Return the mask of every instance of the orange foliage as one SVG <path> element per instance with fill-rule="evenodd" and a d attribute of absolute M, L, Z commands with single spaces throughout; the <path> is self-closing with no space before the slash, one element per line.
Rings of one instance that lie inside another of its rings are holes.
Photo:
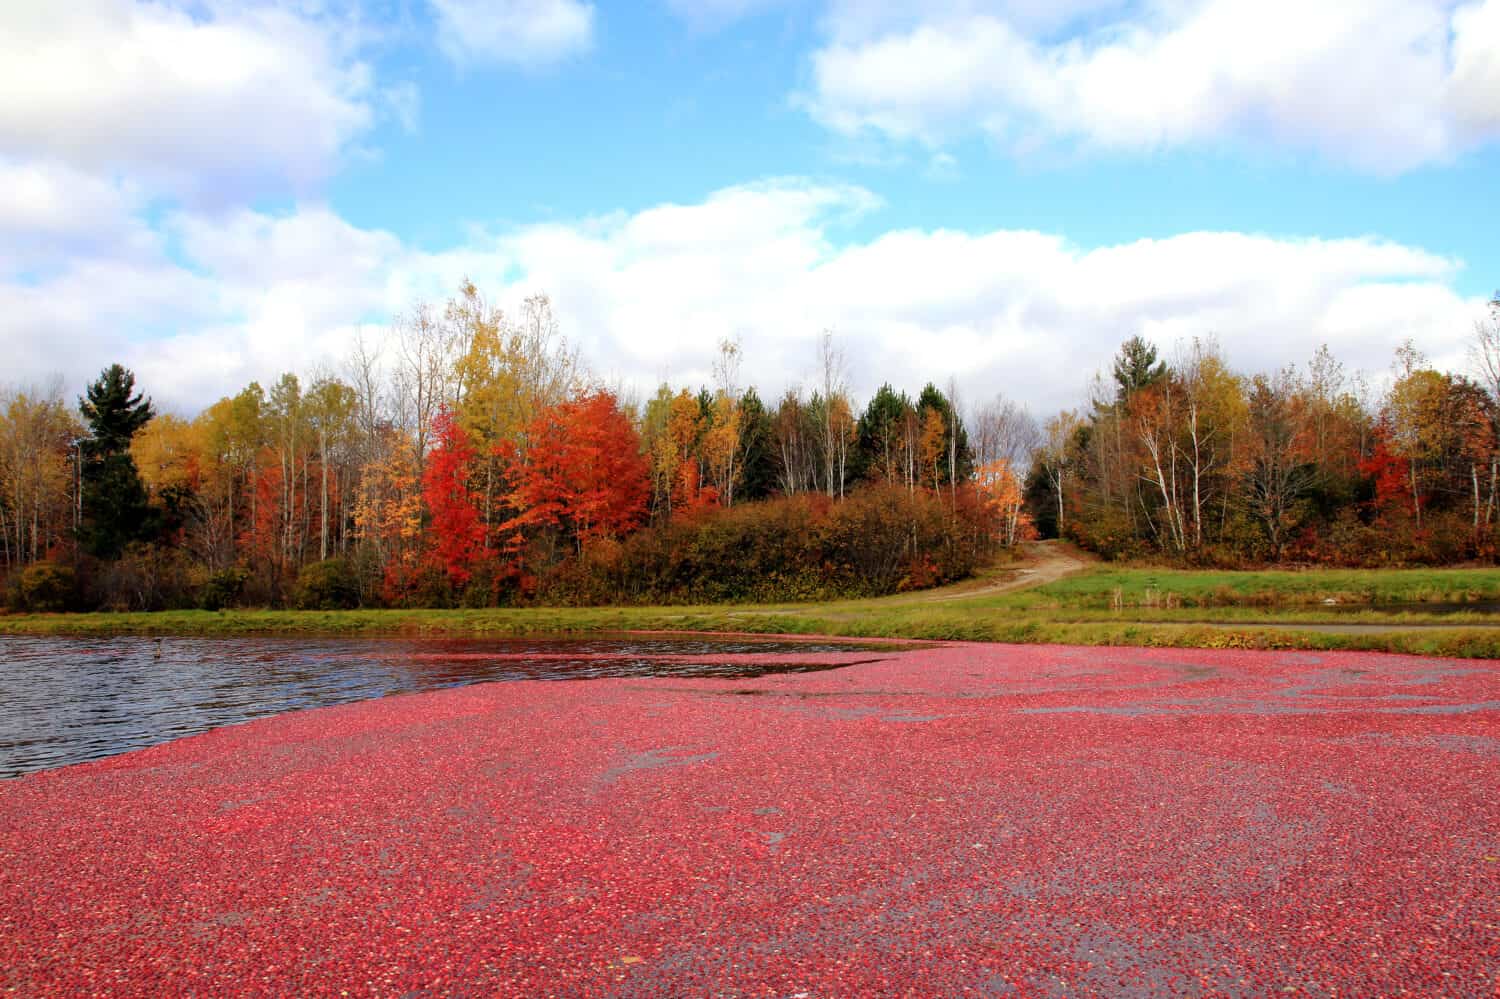
<path fill-rule="evenodd" d="M 995 518 L 999 525 L 998 535 L 1006 546 L 1013 546 L 1018 542 L 1036 537 L 1036 532 L 1030 516 L 1023 511 L 1025 501 L 1023 484 L 1014 473 L 1008 461 L 1001 459 L 982 465 L 976 472 L 976 485 L 986 512 Z"/>
<path fill-rule="evenodd" d="M 650 489 L 649 473 L 636 431 L 610 392 L 598 392 L 544 410 L 532 423 L 528 432 L 532 445 L 525 464 L 516 469 L 512 505 L 522 512 L 504 528 L 508 531 L 530 526 L 558 528 L 573 539 L 580 551 L 588 541 L 622 535 L 644 521 Z"/>

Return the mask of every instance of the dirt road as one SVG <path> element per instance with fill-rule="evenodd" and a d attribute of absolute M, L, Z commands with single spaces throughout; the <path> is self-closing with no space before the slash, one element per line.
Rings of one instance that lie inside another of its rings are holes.
<path fill-rule="evenodd" d="M 1022 547 L 1027 560 L 1015 569 L 935 589 L 908 594 L 901 598 L 902 602 L 921 603 L 946 602 L 1017 591 L 1045 585 L 1089 568 L 1099 563 L 1097 557 L 1065 542 L 1053 540 L 1027 543 Z"/>

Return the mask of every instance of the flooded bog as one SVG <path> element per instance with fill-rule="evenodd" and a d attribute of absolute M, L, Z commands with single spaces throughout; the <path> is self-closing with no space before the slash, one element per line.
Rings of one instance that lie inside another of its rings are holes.
<path fill-rule="evenodd" d="M 879 657 L 894 647 L 837 642 L 688 637 L 626 636 L 588 639 L 462 639 L 255 637 L 213 638 L 98 638 L 0 637 L 0 779 L 95 759 L 256 718 L 300 709 L 480 682 L 524 680 L 566 680 L 629 676 L 755 677 L 769 673 L 827 669 Z"/>

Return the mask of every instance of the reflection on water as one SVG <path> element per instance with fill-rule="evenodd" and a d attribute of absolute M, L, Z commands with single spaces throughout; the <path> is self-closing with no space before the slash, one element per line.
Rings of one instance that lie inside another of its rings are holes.
<path fill-rule="evenodd" d="M 1467 614 L 1493 614 L 1500 613 L 1500 603 L 1492 602 L 1404 602 L 1400 603 L 1378 603 L 1364 604 L 1354 603 L 1327 605 L 1321 605 L 1323 609 L 1338 612 L 1350 612 L 1371 611 L 1391 614 L 1404 613 L 1438 615 Z"/>
<path fill-rule="evenodd" d="M 791 661 L 816 652 L 869 652 L 869 648 L 845 643 L 665 638 L 570 640 L 482 640 L 349 638 L 106 638 L 0 637 L 0 779 L 107 756 L 234 723 L 299 709 L 479 682 L 536 679 L 556 680 L 619 676 L 737 677 L 825 669 L 828 665 Z M 748 653 L 767 658 L 755 661 L 734 660 Z"/>

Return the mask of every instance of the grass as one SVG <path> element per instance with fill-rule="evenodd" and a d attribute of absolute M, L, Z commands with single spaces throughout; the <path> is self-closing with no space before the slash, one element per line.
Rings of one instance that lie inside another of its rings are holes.
<path fill-rule="evenodd" d="M 1101 568 L 1059 581 L 1042 588 L 1009 595 L 1008 606 L 1032 608 L 1112 608 L 1117 601 L 1126 608 L 1209 607 L 1289 607 L 1321 605 L 1330 600 L 1342 605 L 1500 602 L 1500 569 L 1331 569 L 1246 571 L 1186 570 L 1144 568 Z"/>
<path fill-rule="evenodd" d="M 1336 570 L 1233 572 L 1100 567 L 1034 589 L 1005 593 L 976 593 L 936 602 L 927 594 L 905 594 L 886 598 L 802 604 L 452 610 L 255 611 L 0 616 L 0 634 L 127 634 L 232 635 L 277 633 L 513 636 L 531 634 L 563 635 L 638 630 L 747 632 L 944 640 L 1227 648 L 1354 649 L 1462 657 L 1500 658 L 1500 615 L 1471 612 L 1452 614 L 1380 607 L 1387 604 L 1467 603 L 1500 600 L 1500 569 Z M 1328 598 L 1340 602 L 1338 611 L 1322 605 Z"/>

